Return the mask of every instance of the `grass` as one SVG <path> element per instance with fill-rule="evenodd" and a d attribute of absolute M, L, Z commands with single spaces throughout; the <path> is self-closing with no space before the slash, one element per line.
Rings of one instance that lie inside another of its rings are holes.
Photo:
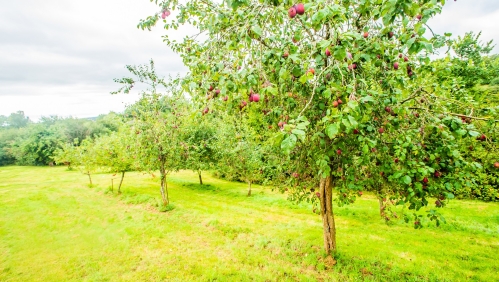
<path fill-rule="evenodd" d="M 377 214 L 377 200 L 366 194 L 353 205 L 335 209 L 338 233 L 338 263 L 330 269 L 326 267 L 322 245 L 322 229 L 320 217 L 311 213 L 311 207 L 306 204 L 295 205 L 287 201 L 283 195 L 258 186 L 254 187 L 253 197 L 246 197 L 246 184 L 227 182 L 204 175 L 205 186 L 197 184 L 197 173 L 182 172 L 169 176 L 169 191 L 173 209 L 164 213 L 158 212 L 159 190 L 159 179 L 143 173 L 129 173 L 125 178 L 121 196 L 109 192 L 112 175 L 98 174 L 93 177 L 94 187 L 88 188 L 86 176 L 63 168 L 21 167 L 1 167 L 0 172 L 0 281 L 298 281 L 494 281 L 499 279 L 499 204 L 470 201 L 453 201 L 443 210 L 448 223 L 438 228 L 432 225 L 416 231 L 410 224 L 396 222 L 386 225 Z"/>

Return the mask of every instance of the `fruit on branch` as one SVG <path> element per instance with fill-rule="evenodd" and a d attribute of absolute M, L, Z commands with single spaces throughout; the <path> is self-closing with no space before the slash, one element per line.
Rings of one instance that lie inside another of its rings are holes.
<path fill-rule="evenodd" d="M 384 128 L 379 128 L 378 132 L 381 134 L 385 133 L 384 132 Z"/>
<path fill-rule="evenodd" d="M 494 165 L 495 168 L 499 168 L 499 162 L 495 162 Z"/>
<path fill-rule="evenodd" d="M 368 38 L 369 34 L 368 32 L 364 32 L 363 36 L 364 38 Z"/>
<path fill-rule="evenodd" d="M 428 178 L 426 177 L 423 178 L 423 183 L 426 184 L 428 183 Z"/>
<path fill-rule="evenodd" d="M 227 101 L 228 100 L 228 96 L 224 96 L 223 99 L 223 101 Z"/>
<path fill-rule="evenodd" d="M 207 107 L 203 109 L 202 114 L 204 115 L 208 113 L 209 112 L 209 108 Z"/>
<path fill-rule="evenodd" d="M 396 61 L 393 65 L 394 69 L 397 70 L 399 69 L 399 63 L 397 62 Z"/>
<path fill-rule="evenodd" d="M 333 105 L 334 108 L 338 107 L 338 102 L 337 101 L 333 101 L 332 105 Z"/>
<path fill-rule="evenodd" d="M 359 134 L 359 130 L 358 129 L 354 129 L 353 132 L 355 134 Z"/>
<path fill-rule="evenodd" d="M 297 14 L 302 15 L 305 13 L 305 8 L 303 3 L 299 3 L 294 6 L 294 7 Z"/>
<path fill-rule="evenodd" d="M 288 11 L 288 15 L 290 18 L 294 18 L 296 16 L 297 12 L 295 8 L 293 7 L 291 7 Z"/>
<path fill-rule="evenodd" d="M 331 56 L 331 53 L 329 49 L 328 48 L 325 50 L 325 54 L 327 57 Z"/>

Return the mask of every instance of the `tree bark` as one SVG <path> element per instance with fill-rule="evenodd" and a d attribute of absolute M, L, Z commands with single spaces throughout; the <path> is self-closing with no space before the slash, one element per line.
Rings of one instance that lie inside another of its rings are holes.
<path fill-rule="evenodd" d="M 386 207 L 382 198 L 380 197 L 378 197 L 379 205 L 379 210 L 381 218 L 384 218 L 385 220 L 386 216 L 385 209 Z"/>
<path fill-rule="evenodd" d="M 250 181 L 248 181 L 249 187 L 248 194 L 247 195 L 248 197 L 251 196 L 251 188 L 252 182 Z"/>
<path fill-rule="evenodd" d="M 326 253 L 330 255 L 336 252 L 336 233 L 334 217 L 332 201 L 332 193 L 331 176 L 326 176 L 328 177 L 320 179 L 320 194 L 321 214 L 323 222 L 323 229 L 324 245 Z"/>
<path fill-rule="evenodd" d="M 160 190 L 162 198 L 163 203 L 165 206 L 169 205 L 169 200 L 167 188 L 166 173 L 165 169 L 163 167 L 161 168 L 160 169 L 161 179 L 161 183 Z"/>
<path fill-rule="evenodd" d="M 93 185 L 90 172 L 88 171 L 87 170 L 87 174 L 89 178 L 90 185 L 92 186 Z"/>
<path fill-rule="evenodd" d="M 198 172 L 198 173 L 200 185 L 203 185 L 202 177 L 201 173 L 202 173 L 200 169 Z"/>
<path fill-rule="evenodd" d="M 122 173 L 122 175 L 119 185 L 118 190 L 119 195 L 121 192 L 120 187 L 121 189 L 122 184 L 125 174 L 124 170 Z"/>

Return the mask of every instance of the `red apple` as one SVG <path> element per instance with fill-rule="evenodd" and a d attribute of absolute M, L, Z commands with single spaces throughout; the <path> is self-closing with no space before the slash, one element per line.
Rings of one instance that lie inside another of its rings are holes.
<path fill-rule="evenodd" d="M 495 168 L 499 168 L 499 162 L 495 162 L 494 165 Z"/>
<path fill-rule="evenodd" d="M 334 108 L 338 107 L 338 102 L 337 101 L 333 101 L 332 105 L 334 106 L 332 107 L 336 107 Z"/>
<path fill-rule="evenodd" d="M 428 183 L 428 179 L 429 178 L 425 177 L 424 176 L 423 183 L 427 184 Z"/>
<path fill-rule="evenodd" d="M 228 96 L 224 96 L 223 99 L 223 101 L 227 101 L 228 100 Z"/>
<path fill-rule="evenodd" d="M 359 130 L 358 129 L 354 129 L 353 132 L 355 134 L 359 134 Z"/>
<path fill-rule="evenodd" d="M 305 9 L 304 4 L 300 3 L 299 3 L 294 6 L 294 7 L 297 14 L 302 15 L 305 13 Z"/>
<path fill-rule="evenodd" d="M 253 98 L 252 102 L 259 102 L 260 98 L 259 94 L 253 94 Z"/>
<path fill-rule="evenodd" d="M 343 152 L 339 149 L 336 151 L 338 155 L 341 155 L 342 153 Z"/>
<path fill-rule="evenodd" d="M 363 36 L 364 38 L 368 38 L 369 34 L 368 32 L 364 32 Z"/>
<path fill-rule="evenodd" d="M 397 62 L 396 61 L 393 65 L 394 69 L 397 70 L 399 69 L 399 63 Z"/>
<path fill-rule="evenodd" d="M 342 104 L 343 103 L 341 99 L 339 99 L 337 100 L 338 104 Z"/>
<path fill-rule="evenodd" d="M 293 7 L 292 7 L 288 10 L 288 14 L 290 18 L 294 18 L 296 16 L 297 12 L 295 8 Z"/>
<path fill-rule="evenodd" d="M 384 128 L 381 128 L 377 131 L 381 134 L 385 133 L 384 132 Z"/>
<path fill-rule="evenodd" d="M 288 51 L 287 53 L 286 51 L 283 55 L 283 58 L 287 58 L 289 55 Z"/>
<path fill-rule="evenodd" d="M 327 57 L 331 56 L 331 53 L 329 49 L 328 48 L 325 50 L 325 54 Z"/>

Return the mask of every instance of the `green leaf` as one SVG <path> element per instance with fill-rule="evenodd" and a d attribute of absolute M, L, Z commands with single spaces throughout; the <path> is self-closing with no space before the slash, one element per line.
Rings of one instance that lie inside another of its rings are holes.
<path fill-rule="evenodd" d="M 412 180 L 410 176 L 407 175 L 402 178 L 402 182 L 407 185 L 411 184 L 412 182 Z"/>
<path fill-rule="evenodd" d="M 295 134 L 302 142 L 305 141 L 305 131 L 304 131 L 300 129 L 294 129 L 293 128 L 292 133 Z"/>
<path fill-rule="evenodd" d="M 326 134 L 327 134 L 329 138 L 333 139 L 338 133 L 339 131 L 338 126 L 335 122 L 334 124 L 329 124 L 326 128 Z"/>
<path fill-rule="evenodd" d="M 282 149 L 284 153 L 289 154 L 294 147 L 295 147 L 297 140 L 297 139 L 296 135 L 292 134 L 291 134 L 281 142 L 281 149 Z"/>

